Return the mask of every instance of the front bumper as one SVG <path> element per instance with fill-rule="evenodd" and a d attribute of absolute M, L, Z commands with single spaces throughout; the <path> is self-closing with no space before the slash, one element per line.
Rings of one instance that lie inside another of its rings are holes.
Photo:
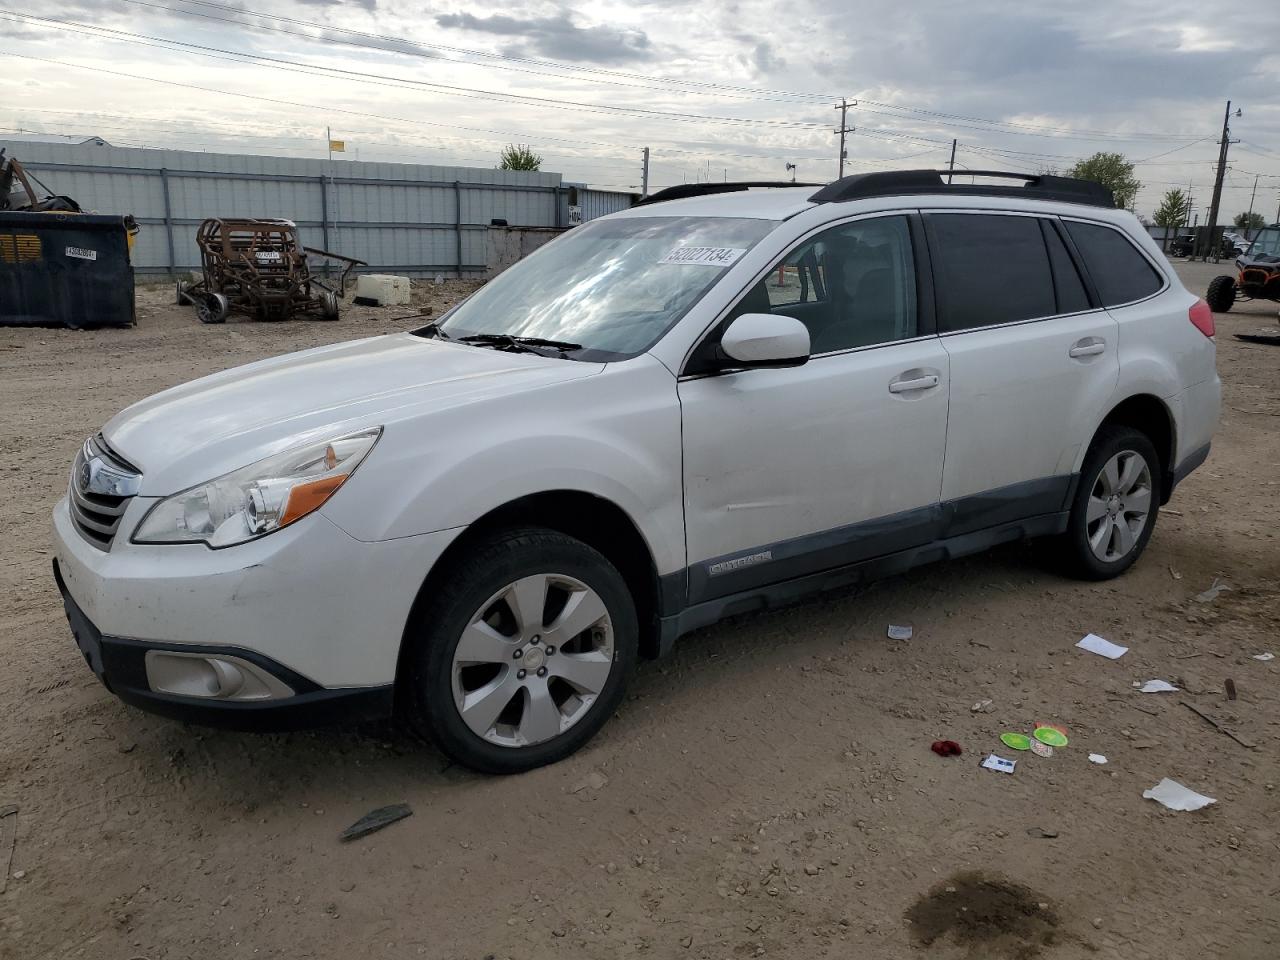
<path fill-rule="evenodd" d="M 109 691 L 133 706 L 171 718 L 237 730 L 266 731 L 293 730 L 329 724 L 384 718 L 391 714 L 393 703 L 393 684 L 347 689 L 325 689 L 264 655 L 238 647 L 152 642 L 104 635 L 85 614 L 68 590 L 56 558 L 52 569 L 75 641 L 89 666 Z M 151 689 L 147 668 L 147 654 L 153 651 L 228 658 L 249 663 L 294 691 L 292 696 L 252 701 L 223 700 L 170 694 Z"/>
<path fill-rule="evenodd" d="M 132 543 L 128 536 L 153 502 L 138 496 L 130 505 L 109 552 L 89 543 L 76 531 L 65 499 L 54 508 L 54 551 L 66 589 L 88 620 L 107 636 L 185 648 L 228 646 L 258 654 L 325 689 L 381 686 L 394 682 L 406 624 L 422 582 L 458 531 L 448 531 L 376 542 L 357 541 L 319 513 L 257 540 L 216 551 L 201 544 L 145 545 Z"/>

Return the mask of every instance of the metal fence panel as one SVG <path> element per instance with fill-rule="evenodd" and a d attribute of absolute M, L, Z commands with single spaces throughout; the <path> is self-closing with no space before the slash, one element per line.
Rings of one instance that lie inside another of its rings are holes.
<path fill-rule="evenodd" d="M 478 274 L 486 263 L 486 231 L 492 219 L 504 219 L 512 226 L 567 227 L 567 194 L 560 174 L 430 165 L 236 155 L 60 143 L 0 142 L 54 191 L 74 197 L 85 209 L 105 214 L 133 214 L 142 227 L 133 252 L 135 270 L 142 274 L 198 269 L 199 258 L 194 239 L 196 225 L 207 216 L 291 218 L 297 225 L 303 243 L 367 260 L 370 269 L 421 275 Z"/>

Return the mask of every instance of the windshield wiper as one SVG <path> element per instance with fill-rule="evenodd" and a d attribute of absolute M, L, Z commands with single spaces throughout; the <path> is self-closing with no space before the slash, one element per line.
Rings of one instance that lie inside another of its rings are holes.
<path fill-rule="evenodd" d="M 483 345 L 490 345 L 496 348 L 519 352 L 539 352 L 534 348 L 543 347 L 557 350 L 563 353 L 582 349 L 582 345 L 571 342 L 535 337 L 514 336 L 507 334 L 482 333 L 459 337 L 458 341 Z"/>

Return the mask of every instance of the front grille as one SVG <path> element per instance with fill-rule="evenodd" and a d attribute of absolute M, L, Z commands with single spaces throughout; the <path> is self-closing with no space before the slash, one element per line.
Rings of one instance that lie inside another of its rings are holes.
<path fill-rule="evenodd" d="M 87 441 L 75 458 L 71 474 L 68 499 L 71 517 L 77 530 L 86 541 L 105 552 L 110 549 L 123 515 L 136 490 L 141 476 L 135 468 L 113 453 L 100 435 Z M 102 471 L 109 472 L 113 478 L 125 481 L 114 485 L 127 491 L 125 495 L 109 494 L 93 488 L 94 484 L 89 478 Z M 93 470 L 86 470 L 86 465 L 93 465 Z"/>

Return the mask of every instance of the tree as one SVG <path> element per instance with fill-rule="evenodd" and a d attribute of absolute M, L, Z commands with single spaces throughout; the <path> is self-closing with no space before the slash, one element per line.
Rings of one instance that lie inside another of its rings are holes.
<path fill-rule="evenodd" d="M 1261 213 L 1255 212 L 1243 212 L 1236 215 L 1233 221 L 1234 228 L 1241 232 L 1257 230 L 1266 226 L 1266 219 Z"/>
<path fill-rule="evenodd" d="M 1134 164 L 1126 160 L 1122 154 L 1117 153 L 1099 152 L 1088 158 L 1077 162 L 1071 169 L 1069 175 L 1076 178 L 1099 182 L 1111 190 L 1118 208 L 1131 208 L 1142 183 L 1134 177 Z"/>
<path fill-rule="evenodd" d="M 1168 228 L 1177 228 L 1183 225 L 1186 219 L 1187 197 L 1184 191 L 1178 188 L 1167 190 L 1154 215 L 1154 221 L 1156 225 Z"/>
<path fill-rule="evenodd" d="M 538 171 L 543 160 L 541 156 L 535 153 L 526 145 L 509 144 L 501 151 L 499 169 L 518 171 Z"/>

